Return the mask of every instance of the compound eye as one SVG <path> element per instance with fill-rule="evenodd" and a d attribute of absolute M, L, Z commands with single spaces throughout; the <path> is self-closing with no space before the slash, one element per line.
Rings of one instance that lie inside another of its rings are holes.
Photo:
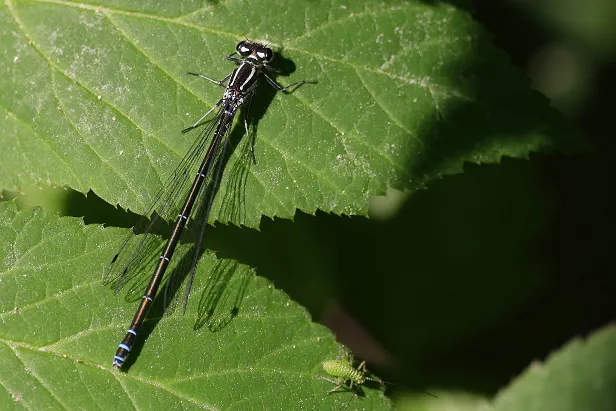
<path fill-rule="evenodd" d="M 245 41 L 241 41 L 236 47 L 236 51 L 240 56 L 245 57 L 251 54 L 252 48 L 251 48 L 249 43 Z"/>
<path fill-rule="evenodd" d="M 269 48 L 261 48 L 257 53 L 258 58 L 262 61 L 266 63 L 268 63 L 272 61 L 274 56 L 273 51 Z"/>

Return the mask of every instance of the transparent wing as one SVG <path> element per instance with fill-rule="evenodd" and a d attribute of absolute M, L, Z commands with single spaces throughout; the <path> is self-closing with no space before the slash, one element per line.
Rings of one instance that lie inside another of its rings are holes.
<path fill-rule="evenodd" d="M 239 160 L 234 163 L 231 169 L 228 173 L 228 184 L 225 188 L 225 193 L 224 197 L 220 203 L 222 205 L 215 221 L 228 222 L 240 222 L 245 220 L 246 214 L 246 201 L 245 196 L 246 190 L 246 182 L 254 157 L 253 149 L 255 134 L 250 133 L 245 144 L 238 150 L 234 150 L 239 156 Z"/>
<path fill-rule="evenodd" d="M 167 313 L 175 312 L 181 304 L 183 313 L 185 312 L 195 273 L 198 260 L 203 250 L 203 242 L 213 201 L 217 193 L 222 173 L 229 158 L 230 150 L 227 150 L 229 145 L 229 134 L 233 125 L 229 125 L 226 132 L 222 135 L 216 135 L 211 143 L 213 156 L 207 169 L 203 188 L 200 193 L 187 226 L 188 230 L 184 231 L 180 239 L 181 256 L 174 267 L 165 286 L 164 303 Z"/>
<path fill-rule="evenodd" d="M 127 299 L 131 300 L 140 298 L 149 278 L 141 275 L 144 271 L 152 272 L 156 264 L 164 243 L 163 238 L 167 238 L 190 189 L 211 136 L 214 132 L 223 111 L 219 108 L 213 118 L 208 122 L 184 157 L 160 190 L 152 204 L 141 218 L 127 237 L 103 272 L 103 285 L 114 284 L 115 294 L 131 281 Z M 193 231 L 187 226 L 188 231 Z"/>

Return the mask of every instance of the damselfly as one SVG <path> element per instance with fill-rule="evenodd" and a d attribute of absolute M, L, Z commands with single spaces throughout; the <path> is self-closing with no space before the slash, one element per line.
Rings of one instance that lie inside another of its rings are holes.
<path fill-rule="evenodd" d="M 183 257 L 182 262 L 167 280 L 165 295 L 165 306 L 172 283 L 181 282 L 182 274 L 188 275 L 184 296 L 184 311 L 194 275 L 212 202 L 217 190 L 233 120 L 239 108 L 248 102 L 254 93 L 260 75 L 277 91 L 284 92 L 307 82 L 302 81 L 283 88 L 265 73 L 281 71 L 268 65 L 275 57 L 272 49 L 263 44 L 246 40 L 239 43 L 234 52 L 225 58 L 240 65 L 223 79 L 217 81 L 201 74 L 189 73 L 226 88 L 222 98 L 192 126 L 182 131 L 184 133 L 198 127 L 205 126 L 197 139 L 161 190 L 141 221 L 132 229 L 136 233 L 145 233 L 140 236 L 130 235 L 113 258 L 104 274 L 105 283 L 115 282 L 116 293 L 140 271 L 150 264 L 156 266 L 130 326 L 116 351 L 112 366 L 119 369 L 125 362 L 149 311 L 176 248 L 185 231 L 194 233 L 196 240 L 191 252 Z M 153 234 L 157 234 L 174 218 L 175 222 L 165 246 L 161 247 Z M 163 250 L 156 263 L 149 261 L 154 249 Z M 218 110 L 210 121 L 206 119 L 214 110 Z M 192 230 L 184 230 L 190 218 Z M 244 126 L 248 136 L 248 124 L 245 117 Z M 198 161 L 204 149 L 205 154 L 199 165 Z M 190 185 L 192 175 L 196 176 Z M 187 272 L 181 273 L 183 267 Z M 241 58 L 234 57 L 237 53 Z"/>

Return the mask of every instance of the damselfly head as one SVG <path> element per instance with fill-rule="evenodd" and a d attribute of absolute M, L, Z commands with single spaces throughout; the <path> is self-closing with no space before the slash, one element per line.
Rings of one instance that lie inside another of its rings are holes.
<path fill-rule="evenodd" d="M 256 54 L 259 59 L 266 63 L 270 63 L 273 59 L 274 55 L 272 50 L 271 49 L 266 47 L 262 47 L 262 48 L 256 51 Z"/>
<path fill-rule="evenodd" d="M 239 43 L 236 47 L 236 51 L 240 56 L 245 57 L 251 55 L 255 57 L 260 61 L 264 63 L 269 63 L 273 60 L 274 54 L 271 48 L 269 48 L 259 43 L 244 40 Z"/>

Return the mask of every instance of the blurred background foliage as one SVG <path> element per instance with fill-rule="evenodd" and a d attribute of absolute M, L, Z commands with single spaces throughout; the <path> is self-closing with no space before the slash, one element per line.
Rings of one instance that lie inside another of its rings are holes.
<path fill-rule="evenodd" d="M 547 96 L 564 117 L 581 128 L 595 149 L 590 153 L 567 157 L 555 154 L 534 154 L 527 160 L 504 159 L 500 165 L 467 165 L 463 174 L 443 178 L 421 191 L 403 194 L 394 190 L 371 201 L 371 218 L 297 213 L 294 220 L 262 219 L 260 231 L 218 224 L 210 230 L 210 246 L 221 257 L 231 257 L 254 267 L 311 312 L 315 320 L 324 323 L 383 379 L 397 383 L 388 389 L 395 394 L 405 388 L 435 392 L 461 392 L 456 409 L 480 409 L 500 389 L 525 370 L 535 360 L 541 361 L 576 336 L 585 336 L 613 321 L 616 313 L 616 283 L 610 250 L 614 215 L 608 206 L 613 167 L 609 167 L 614 143 L 613 120 L 616 85 L 616 3 L 612 0 L 489 0 L 452 2 L 466 9 L 493 34 L 495 43 L 511 56 L 511 63 L 528 73 L 534 88 Z M 21 193 L 4 193 L 5 198 L 16 197 L 20 206 L 44 205 L 48 212 L 84 217 L 86 222 L 129 227 L 135 216 L 106 204 L 93 193 L 85 195 L 62 188 L 23 188 Z"/>

